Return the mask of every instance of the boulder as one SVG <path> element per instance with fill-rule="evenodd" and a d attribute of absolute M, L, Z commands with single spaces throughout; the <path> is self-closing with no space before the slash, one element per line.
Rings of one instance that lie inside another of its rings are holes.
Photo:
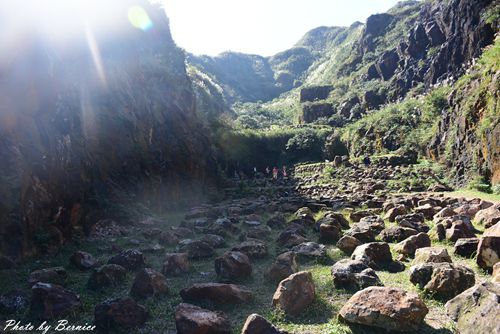
<path fill-rule="evenodd" d="M 446 218 L 451 217 L 457 214 L 452 207 L 448 206 L 446 206 L 439 211 L 433 216 L 433 220 L 435 223 L 439 223 L 440 222 Z"/>
<path fill-rule="evenodd" d="M 108 332 L 111 330 L 126 330 L 135 328 L 143 325 L 146 321 L 149 315 L 144 306 L 140 305 L 131 298 L 126 297 L 124 298 L 119 298 L 105 301 L 95 306 L 94 311 L 94 323 L 100 331 Z"/>
<path fill-rule="evenodd" d="M 307 242 L 296 246 L 291 249 L 297 256 L 301 260 L 306 261 L 314 259 L 318 260 L 322 260 L 326 258 L 326 245 L 320 244 L 313 242 Z"/>
<path fill-rule="evenodd" d="M 166 253 L 165 258 L 162 269 L 162 274 L 168 277 L 171 276 L 177 276 L 189 272 L 190 266 L 188 257 L 188 253 Z"/>
<path fill-rule="evenodd" d="M 421 233 L 411 236 L 403 241 L 397 244 L 395 247 L 395 251 L 406 256 L 414 257 L 416 250 L 420 248 L 427 247 L 431 247 L 431 241 L 429 237 L 426 233 Z"/>
<path fill-rule="evenodd" d="M 351 255 L 358 246 L 362 244 L 363 243 L 354 237 L 348 235 L 344 235 L 337 243 L 336 245 L 340 250 L 349 255 Z"/>
<path fill-rule="evenodd" d="M 303 271 L 291 275 L 280 282 L 274 294 L 272 303 L 274 307 L 278 307 L 288 315 L 297 316 L 314 301 L 315 295 L 315 286 L 310 272 Z"/>
<path fill-rule="evenodd" d="M 363 217 L 372 216 L 373 214 L 373 212 L 366 210 L 361 210 L 359 211 L 355 211 L 350 213 L 349 218 L 352 222 L 359 222 Z"/>
<path fill-rule="evenodd" d="M 355 324 L 359 324 L 371 327 L 381 328 L 387 331 L 410 332 L 417 332 L 426 315 L 428 310 L 425 304 L 416 294 L 410 293 L 398 288 L 382 287 L 370 287 L 363 290 L 356 292 L 342 308 L 339 312 L 339 317 L 348 323 Z"/>
<path fill-rule="evenodd" d="M 341 230 L 338 226 L 334 225 L 325 224 L 321 224 L 319 228 L 320 236 L 320 242 L 328 243 L 332 243 L 338 241 L 342 234 Z"/>
<path fill-rule="evenodd" d="M 461 238 L 456 241 L 456 242 L 454 246 L 454 254 L 457 255 L 464 257 L 469 258 L 473 257 L 476 254 L 479 242 L 479 238 Z"/>
<path fill-rule="evenodd" d="M 118 255 L 114 256 L 108 260 L 108 264 L 116 264 L 121 266 L 127 269 L 132 271 L 140 269 L 145 266 L 145 259 L 142 253 L 138 250 L 132 249 L 128 249 L 130 250 L 125 250 L 119 253 Z"/>
<path fill-rule="evenodd" d="M 493 267 L 496 263 L 500 261 L 500 221 L 493 226 L 487 229 L 483 234 L 480 239 L 477 252 L 477 264 L 483 269 L 491 271 Z"/>
<path fill-rule="evenodd" d="M 483 282 L 466 290 L 447 302 L 445 306 L 448 316 L 456 322 L 456 329 L 461 334 L 492 333 L 500 333 L 500 308 L 499 304 L 500 294 L 500 284 L 489 282 Z"/>
<path fill-rule="evenodd" d="M 209 245 L 214 248 L 222 248 L 226 246 L 226 242 L 224 238 L 218 235 L 212 234 L 205 234 L 201 239 L 201 240 Z"/>
<path fill-rule="evenodd" d="M 476 237 L 473 231 L 471 231 L 467 225 L 462 221 L 455 221 L 450 228 L 446 229 L 446 239 L 452 242 L 456 242 L 458 239 L 463 238 L 474 238 Z"/>
<path fill-rule="evenodd" d="M 24 311 L 28 305 L 28 298 L 24 292 L 20 290 L 12 290 L 1 295 L 0 296 L 0 314 L 11 314 L 20 313 Z"/>
<path fill-rule="evenodd" d="M 286 334 L 286 332 L 279 330 L 275 327 L 263 317 L 257 314 L 252 314 L 248 316 L 242 329 L 241 334 Z"/>
<path fill-rule="evenodd" d="M 500 222 L 500 203 L 499 203 L 479 211 L 475 214 L 474 219 L 475 222 L 488 228 Z"/>
<path fill-rule="evenodd" d="M 131 294 L 140 298 L 144 298 L 156 295 L 167 294 L 169 290 L 168 288 L 166 279 L 164 275 L 150 268 L 146 268 L 141 270 L 137 273 L 132 286 L 131 290 Z"/>
<path fill-rule="evenodd" d="M 426 224 L 425 223 L 425 218 L 423 214 L 421 213 L 410 213 L 412 214 L 401 215 L 396 217 L 395 220 L 398 225 L 402 227 L 406 227 L 415 229 L 419 232 L 423 232 L 427 233 L 430 229 L 428 225 Z"/>
<path fill-rule="evenodd" d="M 433 219 L 434 215 L 442 209 L 441 207 L 437 207 L 433 206 L 429 203 L 426 204 L 421 206 L 416 207 L 414 210 L 417 213 L 419 213 L 423 215 L 425 219 L 429 220 Z"/>
<path fill-rule="evenodd" d="M 163 231 L 158 237 L 158 241 L 163 245 L 170 246 L 174 246 L 178 244 L 179 242 L 179 238 L 174 232 L 170 231 Z"/>
<path fill-rule="evenodd" d="M 367 216 L 360 219 L 358 223 L 354 224 L 350 230 L 346 232 L 346 234 L 355 238 L 364 243 L 371 242 L 375 241 L 375 237 L 386 227 L 383 221 L 380 217 L 371 215 L 372 216 Z"/>
<path fill-rule="evenodd" d="M 435 263 L 439 263 L 444 262 L 451 263 L 452 259 L 445 248 L 435 247 L 426 247 L 417 249 L 415 253 L 415 257 L 412 264 Z"/>
<path fill-rule="evenodd" d="M 66 282 L 68 276 L 66 270 L 62 267 L 52 267 L 54 268 L 49 268 L 38 270 L 31 272 L 27 283 L 31 286 L 39 282 L 55 284 L 60 285 L 64 285 Z"/>
<path fill-rule="evenodd" d="M 252 273 L 252 266 L 249 257 L 245 254 L 241 252 L 235 251 L 230 251 L 215 260 L 215 270 L 219 279 L 224 282 L 230 282 L 245 279 L 250 277 Z"/>
<path fill-rule="evenodd" d="M 498 283 L 500 283 L 500 262 L 497 262 L 493 267 L 492 277 L 492 281 Z"/>
<path fill-rule="evenodd" d="M 87 284 L 89 288 L 94 289 L 99 289 L 103 287 L 115 286 L 125 281 L 126 277 L 126 269 L 120 265 L 112 264 L 108 264 L 96 269 L 94 269 L 89 279 Z"/>
<path fill-rule="evenodd" d="M 331 272 L 333 278 L 333 282 L 336 288 L 343 288 L 353 290 L 360 290 L 370 286 L 379 286 L 383 285 L 374 270 L 361 261 L 345 259 L 335 263 L 332 267 Z"/>
<path fill-rule="evenodd" d="M 222 313 L 210 311 L 190 304 L 182 303 L 175 308 L 175 321 L 177 332 L 179 334 L 206 334 L 210 333 L 217 334 L 231 334 L 231 324 L 227 317 Z"/>
<path fill-rule="evenodd" d="M 79 296 L 72 292 L 65 289 L 61 286 L 54 284 L 42 283 L 40 282 L 33 285 L 31 289 L 32 293 L 30 307 L 30 311 L 32 316 L 38 319 L 45 320 L 50 320 L 59 319 L 67 315 L 72 314 L 81 308 L 81 304 Z"/>
<path fill-rule="evenodd" d="M 352 260 L 358 260 L 364 263 L 370 267 L 375 270 L 379 270 L 384 269 L 392 271 L 393 261 L 389 245 L 383 242 L 374 242 L 361 245 L 356 248 L 351 257 Z M 401 271 L 404 270 L 404 265 L 402 269 L 400 268 L 396 271 Z"/>
<path fill-rule="evenodd" d="M 214 249 L 212 246 L 205 242 L 200 240 L 185 239 L 180 241 L 176 249 L 178 253 L 188 253 L 188 258 L 193 259 L 199 259 L 212 257 L 215 254 Z"/>
<path fill-rule="evenodd" d="M 266 257 L 268 253 L 267 246 L 264 242 L 256 240 L 247 240 L 232 248 L 232 251 L 236 251 L 241 252 L 247 255 L 248 257 L 253 258 L 262 258 Z"/>
<path fill-rule="evenodd" d="M 298 270 L 298 266 L 296 262 L 296 257 L 295 253 L 290 251 L 291 252 L 286 252 L 279 255 L 274 263 L 266 274 L 267 279 L 273 282 L 278 282 L 297 272 Z"/>
<path fill-rule="evenodd" d="M 390 243 L 395 242 L 400 242 L 404 240 L 413 235 L 419 234 L 417 233 L 419 232 L 414 229 L 405 227 L 395 226 L 397 227 L 392 227 L 384 229 L 379 235 L 382 240 L 382 241 Z"/>
<path fill-rule="evenodd" d="M 192 302 L 197 301 L 208 301 L 215 304 L 225 304 L 248 303 L 252 298 L 252 293 L 250 290 L 243 286 L 231 284 L 217 283 L 201 283 L 192 285 L 191 287 L 185 288 L 180 291 L 180 295 L 184 301 L 188 301 Z"/>
<path fill-rule="evenodd" d="M 266 239 L 270 237 L 272 232 L 272 230 L 269 226 L 263 225 L 259 226 L 257 226 L 249 228 L 246 233 L 247 237 L 251 238 L 260 239 Z"/>
<path fill-rule="evenodd" d="M 384 220 L 387 220 L 394 223 L 396 216 L 407 214 L 407 210 L 405 206 L 403 205 L 397 205 L 392 208 L 388 210 L 384 216 Z"/>
<path fill-rule="evenodd" d="M 89 270 L 96 266 L 96 261 L 92 255 L 86 252 L 81 251 L 77 251 L 71 256 L 70 261 L 74 266 L 81 270 Z"/>
<path fill-rule="evenodd" d="M 438 298 L 446 300 L 454 297 L 465 290 L 471 287 L 475 284 L 475 276 L 473 271 L 465 266 L 442 262 L 444 263 L 426 263 L 413 266 L 410 269 L 410 280 L 413 284 L 421 286 L 426 291 L 431 293 Z"/>

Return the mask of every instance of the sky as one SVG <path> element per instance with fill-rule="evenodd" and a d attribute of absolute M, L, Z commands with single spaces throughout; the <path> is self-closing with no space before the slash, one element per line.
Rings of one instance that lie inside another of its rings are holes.
<path fill-rule="evenodd" d="M 232 51 L 270 56 L 290 48 L 308 31 L 319 26 L 348 26 L 357 21 L 365 22 L 367 17 L 372 14 L 385 12 L 399 1 L 397 0 L 164 0 L 164 5 L 169 18 L 173 37 L 177 45 L 194 54 L 205 54 L 214 56 L 224 51 Z"/>

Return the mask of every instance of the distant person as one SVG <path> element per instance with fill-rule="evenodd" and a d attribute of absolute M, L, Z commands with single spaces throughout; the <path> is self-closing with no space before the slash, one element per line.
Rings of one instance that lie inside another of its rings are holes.
<path fill-rule="evenodd" d="M 273 180 L 274 178 L 275 180 L 279 177 L 278 176 L 279 171 L 277 167 L 274 167 L 272 172 L 273 176 Z"/>
<path fill-rule="evenodd" d="M 283 178 L 286 178 L 287 176 L 287 172 L 285 164 L 284 166 L 283 164 L 282 171 Z"/>
<path fill-rule="evenodd" d="M 270 170 L 269 166 L 267 166 L 265 170 L 266 177 L 269 177 L 271 171 Z"/>
<path fill-rule="evenodd" d="M 371 160 L 370 157 L 366 156 L 363 159 L 363 164 L 367 167 L 371 164 Z"/>

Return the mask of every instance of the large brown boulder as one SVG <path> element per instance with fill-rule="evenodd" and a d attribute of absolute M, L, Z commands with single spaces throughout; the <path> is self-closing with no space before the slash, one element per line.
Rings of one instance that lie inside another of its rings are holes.
<path fill-rule="evenodd" d="M 127 271 L 124 267 L 114 264 L 108 264 L 95 269 L 94 269 L 89 279 L 87 284 L 89 288 L 94 289 L 99 289 L 103 287 L 115 286 L 125 281 Z"/>
<path fill-rule="evenodd" d="M 179 334 L 231 334 L 231 324 L 227 317 L 221 313 L 208 310 L 189 304 L 181 303 L 175 308 L 175 320 L 177 332 Z"/>
<path fill-rule="evenodd" d="M 89 270 L 96 266 L 96 261 L 93 256 L 89 253 L 81 251 L 77 251 L 71 256 L 70 261 L 74 266 L 81 270 Z"/>
<path fill-rule="evenodd" d="M 250 277 L 252 273 L 252 266 L 249 257 L 245 254 L 241 252 L 235 251 L 230 251 L 215 260 L 215 270 L 219 279 L 224 282 L 230 282 L 245 279 Z"/>
<path fill-rule="evenodd" d="M 471 269 L 461 265 L 446 263 L 426 263 L 410 267 L 410 280 L 413 284 L 418 285 L 426 291 L 431 293 L 438 298 L 441 299 L 447 300 L 454 297 L 475 284 L 475 277 L 474 273 Z"/>
<path fill-rule="evenodd" d="M 191 287 L 185 288 L 180 291 L 180 295 L 184 301 L 188 301 L 192 302 L 197 301 L 209 301 L 216 304 L 223 304 L 246 303 L 252 299 L 252 293 L 248 288 L 239 285 L 218 283 L 201 283 L 192 285 Z"/>
<path fill-rule="evenodd" d="M 190 266 L 188 257 L 188 253 L 166 253 L 165 258 L 162 269 L 162 273 L 166 276 L 176 276 L 185 273 L 189 272 Z"/>
<path fill-rule="evenodd" d="M 143 298 L 150 296 L 157 295 L 165 294 L 169 292 L 166 279 L 164 275 L 150 268 L 146 268 L 141 270 L 137 273 L 132 286 L 131 290 L 131 294 L 138 297 Z"/>
<path fill-rule="evenodd" d="M 257 314 L 251 314 L 247 319 L 242 329 L 241 334 L 286 334 L 286 332 L 279 330 L 275 327 L 263 317 Z"/>
<path fill-rule="evenodd" d="M 294 252 L 286 252 L 279 255 L 276 260 L 271 267 L 267 273 L 265 274 L 267 279 L 273 282 L 278 282 L 297 272 L 298 270 L 298 266 L 296 260 L 296 256 Z"/>
<path fill-rule="evenodd" d="M 279 308 L 285 312 L 285 314 L 295 316 L 299 315 L 305 308 L 313 303 L 315 296 L 315 286 L 310 272 L 303 271 L 294 274 L 281 281 L 274 294 L 272 302 L 274 306 Z"/>
<path fill-rule="evenodd" d="M 379 270 L 383 269 L 396 272 L 404 270 L 404 266 L 402 266 L 397 262 L 393 261 L 392 256 L 389 245 L 384 242 L 373 242 L 358 246 L 354 251 L 351 257 L 352 260 L 357 260 L 363 262 L 370 267 L 375 270 Z"/>
<path fill-rule="evenodd" d="M 247 240 L 232 248 L 233 251 L 236 251 L 241 252 L 247 255 L 248 257 L 253 258 L 261 258 L 266 257 L 268 253 L 267 246 L 264 242 L 255 240 Z"/>
<path fill-rule="evenodd" d="M 100 331 L 108 332 L 111 330 L 124 330 L 139 327 L 145 323 L 149 315 L 145 308 L 141 305 L 137 304 L 133 299 L 126 297 L 128 298 L 119 298 L 105 301 L 95 306 L 94 312 L 95 324 Z"/>
<path fill-rule="evenodd" d="M 395 247 L 396 252 L 403 254 L 403 255 L 413 257 L 417 249 L 425 247 L 431 247 L 431 241 L 427 233 L 420 232 L 419 234 L 411 236 L 397 244 Z"/>
<path fill-rule="evenodd" d="M 72 292 L 65 289 L 58 285 L 39 282 L 32 286 L 32 293 L 30 309 L 32 316 L 38 319 L 47 320 L 57 319 L 72 313 L 81 308 L 81 304 L 79 296 Z"/>
<path fill-rule="evenodd" d="M 381 328 L 389 331 L 412 332 L 417 332 L 428 311 L 427 307 L 421 299 L 416 294 L 410 293 L 398 288 L 382 287 L 369 287 L 354 294 L 339 312 L 339 317 L 348 323 L 365 325 L 365 326 Z"/>
<path fill-rule="evenodd" d="M 343 288 L 355 290 L 360 290 L 370 286 L 379 286 L 383 285 L 374 270 L 366 265 L 366 264 L 360 261 L 345 259 L 335 263 L 332 267 L 331 272 L 333 278 L 333 282 L 336 288 Z"/>
<path fill-rule="evenodd" d="M 493 267 L 496 263 L 500 261 L 500 221 L 493 226 L 487 229 L 483 234 L 480 239 L 477 252 L 477 264 L 482 268 L 491 271 Z"/>
<path fill-rule="evenodd" d="M 42 269 L 31 272 L 27 283 L 31 286 L 39 282 L 55 284 L 64 286 L 68 277 L 67 272 L 63 267 L 54 267 L 50 268 Z"/>
<path fill-rule="evenodd" d="M 354 237 L 348 235 L 344 235 L 337 243 L 336 245 L 340 250 L 349 255 L 351 255 L 358 246 L 362 244 L 363 243 Z"/>
<path fill-rule="evenodd" d="M 382 240 L 382 241 L 390 243 L 395 242 L 400 242 L 410 237 L 410 236 L 418 234 L 419 232 L 414 229 L 405 227 L 395 226 L 397 227 L 392 227 L 384 229 L 379 235 Z"/>
<path fill-rule="evenodd" d="M 416 250 L 414 259 L 413 264 L 433 263 L 437 263 L 446 262 L 451 263 L 452 259 L 448 253 L 447 249 L 439 247 L 423 247 L 425 248 L 420 248 Z"/>
<path fill-rule="evenodd" d="M 479 211 L 478 211 L 474 217 L 475 222 L 488 228 L 500 222 L 500 203 L 494 205 Z"/>
<path fill-rule="evenodd" d="M 212 246 L 205 242 L 200 240 L 185 239 L 180 241 L 176 249 L 180 253 L 188 253 L 188 258 L 193 259 L 199 259 L 212 257 L 215 254 L 214 249 Z"/>
<path fill-rule="evenodd" d="M 121 266 L 127 269 L 132 271 L 140 269 L 145 266 L 145 259 L 142 253 L 138 250 L 132 249 L 128 249 L 130 250 L 125 250 L 114 256 L 108 260 L 108 264 L 116 264 Z"/>
<path fill-rule="evenodd" d="M 500 333 L 500 307 L 499 303 L 500 295 L 500 283 L 483 282 L 468 289 L 447 302 L 445 306 L 448 316 L 456 322 L 457 331 L 461 334 L 498 333 Z"/>

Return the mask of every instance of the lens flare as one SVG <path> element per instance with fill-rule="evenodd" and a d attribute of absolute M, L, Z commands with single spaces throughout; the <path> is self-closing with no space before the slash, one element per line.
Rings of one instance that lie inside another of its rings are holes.
<path fill-rule="evenodd" d="M 146 31 L 152 28 L 153 24 L 147 13 L 142 7 L 138 6 L 134 6 L 129 9 L 128 13 L 128 17 L 131 24 L 135 27 L 144 31 Z"/>

